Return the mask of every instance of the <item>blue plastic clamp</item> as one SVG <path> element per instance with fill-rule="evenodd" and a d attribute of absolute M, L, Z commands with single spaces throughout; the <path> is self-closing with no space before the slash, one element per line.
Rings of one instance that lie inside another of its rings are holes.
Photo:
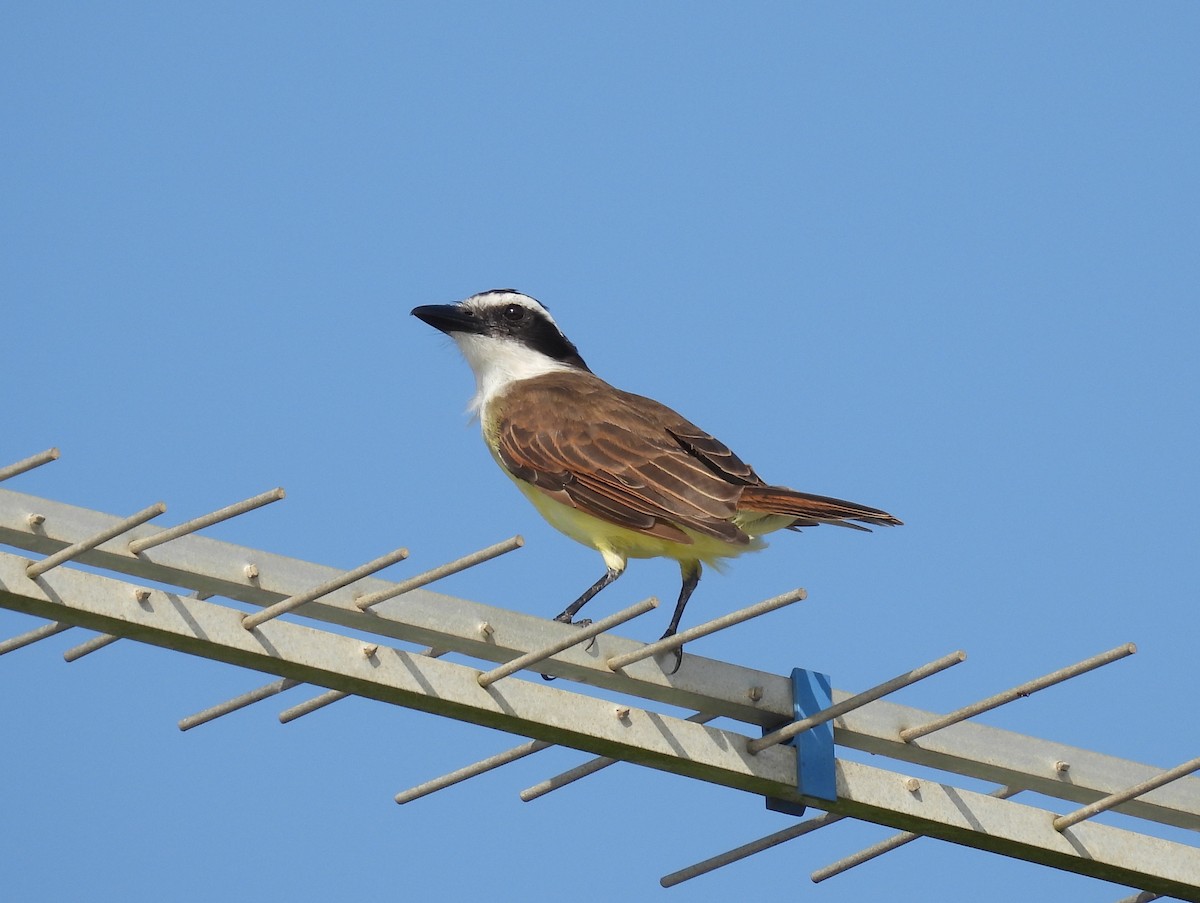
<path fill-rule="evenodd" d="M 830 801 L 837 800 L 833 728 L 833 721 L 826 721 L 785 742 L 797 747 L 797 790 L 803 795 Z M 831 682 L 828 674 L 797 668 L 792 671 L 793 697 L 793 720 L 802 720 L 832 705 Z M 804 813 L 805 805 L 785 800 L 768 798 L 765 803 L 768 809 L 798 816 Z M 764 728 L 764 735 L 770 732 Z"/>

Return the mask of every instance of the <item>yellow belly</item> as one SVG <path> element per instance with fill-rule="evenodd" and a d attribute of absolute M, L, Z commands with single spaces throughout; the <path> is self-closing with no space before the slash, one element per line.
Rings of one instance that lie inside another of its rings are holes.
<path fill-rule="evenodd" d="M 683 529 L 692 539 L 692 543 L 684 543 L 647 535 L 613 524 L 556 500 L 530 485 L 514 479 L 515 484 L 552 526 L 583 545 L 596 549 L 602 553 L 613 553 L 622 558 L 645 558 L 664 557 L 682 561 L 698 560 L 712 565 L 721 559 L 764 548 L 766 543 L 756 538 L 748 545 L 735 545 Z"/>

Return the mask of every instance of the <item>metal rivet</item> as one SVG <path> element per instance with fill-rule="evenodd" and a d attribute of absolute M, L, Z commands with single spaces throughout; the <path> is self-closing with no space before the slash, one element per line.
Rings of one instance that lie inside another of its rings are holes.
<path fill-rule="evenodd" d="M 753 686 L 748 690 L 747 695 L 750 700 L 757 703 L 763 698 L 764 692 L 763 687 L 759 686 Z"/>
<path fill-rule="evenodd" d="M 918 779 L 910 777 L 905 780 L 904 785 L 908 791 L 914 793 L 920 790 L 921 783 Z"/>

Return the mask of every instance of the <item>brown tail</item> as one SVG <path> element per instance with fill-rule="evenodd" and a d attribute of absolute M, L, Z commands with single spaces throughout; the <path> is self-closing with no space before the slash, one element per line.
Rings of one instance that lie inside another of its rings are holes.
<path fill-rule="evenodd" d="M 902 521 L 881 510 L 843 500 L 800 492 L 777 486 L 745 486 L 737 504 L 738 509 L 769 514 L 789 515 L 797 518 L 795 526 L 814 526 L 823 522 L 862 529 L 850 520 L 878 526 L 901 526 Z"/>

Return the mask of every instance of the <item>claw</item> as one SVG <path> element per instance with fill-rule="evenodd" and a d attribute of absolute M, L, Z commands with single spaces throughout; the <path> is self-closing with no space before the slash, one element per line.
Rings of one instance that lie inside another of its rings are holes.
<path fill-rule="evenodd" d="M 584 619 L 573 623 L 580 627 L 585 627 L 590 625 L 593 623 L 592 619 Z M 596 642 L 596 637 L 592 637 L 585 647 L 585 652 L 590 652 L 595 644 Z"/>
<path fill-rule="evenodd" d="M 675 665 L 668 673 L 673 676 L 679 669 L 681 665 L 683 656 L 682 647 L 678 647 L 671 651 L 675 658 Z"/>

